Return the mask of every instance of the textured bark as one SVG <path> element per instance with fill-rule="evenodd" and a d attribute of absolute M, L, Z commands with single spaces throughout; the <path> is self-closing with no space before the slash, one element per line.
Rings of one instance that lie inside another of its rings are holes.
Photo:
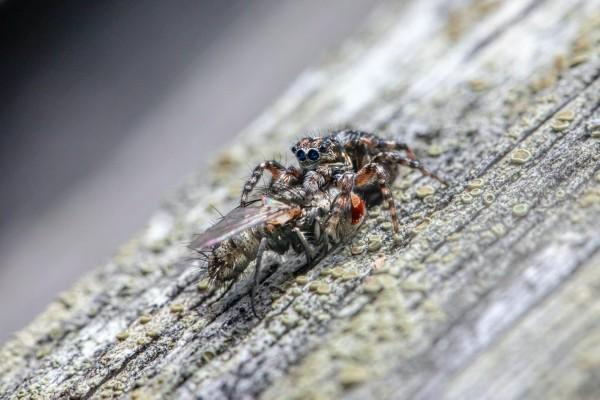
<path fill-rule="evenodd" d="M 600 398 L 600 79 L 600 15 L 597 1 L 415 1 L 385 4 L 360 33 L 319 66 L 303 74 L 282 98 L 239 137 L 208 173 L 191 178 L 157 212 L 144 232 L 125 245 L 109 263 L 81 280 L 0 350 L 0 398 L 95 398 L 128 396 L 132 398 L 357 398 Z M 257 307 L 265 317 L 258 320 L 249 311 L 248 280 L 244 280 L 216 304 L 202 281 L 204 272 L 183 245 L 213 217 L 210 206 L 233 207 L 248 167 L 266 155 L 285 153 L 296 136 L 345 123 L 412 143 L 425 163 L 452 182 L 449 189 L 407 170 L 396 182 L 395 192 L 404 225 L 399 243 L 392 240 L 385 210 L 375 208 L 352 244 L 333 253 L 303 276 L 289 278 L 285 267 L 272 274 L 261 288 Z M 312 281 L 329 290 L 312 291 Z"/>

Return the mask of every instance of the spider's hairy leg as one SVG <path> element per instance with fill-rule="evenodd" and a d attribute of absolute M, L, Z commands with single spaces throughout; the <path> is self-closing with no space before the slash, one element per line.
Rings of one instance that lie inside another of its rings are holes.
<path fill-rule="evenodd" d="M 347 150 L 351 150 L 353 148 L 360 149 L 367 154 L 373 156 L 383 152 L 396 151 L 404 151 L 409 159 L 415 160 L 416 156 L 411 148 L 405 143 L 394 140 L 383 139 L 375 134 L 369 132 L 353 130 L 341 131 L 342 140 Z"/>
<path fill-rule="evenodd" d="M 273 180 L 277 180 L 281 175 L 286 172 L 285 167 L 278 162 L 274 160 L 265 161 L 256 166 L 253 171 L 250 177 L 244 185 L 243 190 L 241 195 L 240 204 L 243 208 L 247 204 L 247 200 L 248 196 L 254 188 L 262 176 L 265 169 L 272 173 Z"/>
<path fill-rule="evenodd" d="M 382 152 L 399 151 L 404 151 L 410 160 L 416 160 L 417 158 L 413 150 L 405 143 L 393 140 L 388 140 L 379 138 L 375 138 L 375 146 L 378 151 L 378 153 Z"/>
<path fill-rule="evenodd" d="M 305 194 L 297 183 L 301 181 L 302 177 L 302 172 L 298 169 L 292 166 L 288 166 L 285 171 L 277 176 L 274 176 L 269 186 L 262 188 L 262 194 L 269 196 L 278 195 L 290 196 L 292 198 L 301 199 L 305 198 Z"/>
<path fill-rule="evenodd" d="M 419 160 L 415 159 L 407 159 L 397 152 L 386 152 L 378 155 L 373 159 L 373 163 L 394 163 L 409 167 L 410 168 L 419 170 L 423 175 L 428 176 L 438 181 L 447 187 L 449 183 L 434 173 L 425 168 Z"/>
<path fill-rule="evenodd" d="M 387 181 L 387 174 L 384 168 L 377 163 L 373 162 L 366 165 L 357 172 L 354 182 L 355 186 L 359 188 L 370 184 L 376 182 L 380 189 L 383 199 L 389 210 L 394 232 L 399 233 L 399 225 L 394 198 L 391 190 Z"/>
<path fill-rule="evenodd" d="M 355 174 L 350 172 L 344 174 L 337 180 L 341 190 L 332 205 L 330 215 L 326 223 L 325 234 L 328 243 L 330 238 L 335 242 L 339 242 L 338 228 L 343 218 L 349 218 L 351 214 L 351 196 L 353 187 L 353 183 Z"/>

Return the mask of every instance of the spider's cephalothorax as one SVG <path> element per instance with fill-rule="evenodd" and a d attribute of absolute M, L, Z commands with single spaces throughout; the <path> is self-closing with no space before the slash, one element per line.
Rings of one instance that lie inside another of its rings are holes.
<path fill-rule="evenodd" d="M 323 137 L 307 137 L 300 140 L 291 148 L 300 165 L 300 169 L 293 167 L 286 168 L 276 161 L 265 161 L 255 168 L 251 177 L 246 183 L 241 198 L 241 206 L 245 204 L 248 196 L 266 169 L 271 172 L 273 178 L 270 186 L 276 191 L 287 190 L 294 185 L 301 184 L 304 192 L 311 195 L 332 185 L 342 188 L 338 197 L 344 198 L 339 202 L 347 205 L 352 192 L 362 193 L 368 195 L 378 192 L 390 211 L 394 231 L 399 232 L 398 219 L 390 185 L 397 175 L 398 166 L 406 166 L 413 169 L 417 169 L 423 174 L 431 177 L 445 184 L 445 182 L 422 166 L 409 146 L 402 142 L 380 138 L 376 134 L 348 129 L 344 129 Z M 336 218 L 331 217 L 328 222 L 327 231 L 335 231 Z M 331 209 L 332 217 L 337 211 L 335 203 Z M 353 183 L 348 185 L 348 180 Z"/>
<path fill-rule="evenodd" d="M 326 165 L 331 168 L 347 169 L 353 167 L 350 159 L 344 150 L 344 147 L 332 136 L 326 137 L 306 137 L 297 142 L 291 149 L 292 153 L 295 155 L 304 173 L 305 172 L 313 170 L 320 166 Z"/>

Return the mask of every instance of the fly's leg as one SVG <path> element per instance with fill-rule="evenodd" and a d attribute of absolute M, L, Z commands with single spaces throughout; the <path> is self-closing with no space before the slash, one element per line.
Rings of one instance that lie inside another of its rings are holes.
<path fill-rule="evenodd" d="M 259 245 L 257 253 L 255 267 L 254 276 L 254 280 L 252 285 L 251 294 L 251 308 L 253 313 L 255 317 L 259 318 L 259 317 L 256 311 L 255 304 L 255 299 L 257 291 L 259 284 L 260 273 L 263 255 L 267 247 L 267 238 L 262 238 Z"/>
<path fill-rule="evenodd" d="M 380 189 L 383 199 L 389 210 L 394 232 L 399 233 L 399 225 L 394 198 L 387 181 L 387 174 L 384 168 L 380 165 L 374 162 L 373 162 L 366 165 L 357 172 L 354 182 L 355 186 L 359 188 L 376 182 Z"/>
<path fill-rule="evenodd" d="M 314 232 L 313 230 L 314 237 L 316 242 L 319 243 L 321 239 L 321 224 L 322 222 L 320 216 L 316 215 L 314 219 Z"/>
<path fill-rule="evenodd" d="M 325 248 L 327 251 L 329 243 L 327 235 L 324 231 L 325 229 L 325 225 L 323 219 L 319 216 L 315 216 L 313 223 L 314 223 L 313 234 L 315 244 L 316 245 L 312 247 L 315 248 L 315 254 L 318 255 Z"/>
<path fill-rule="evenodd" d="M 240 206 L 244 207 L 247 203 L 248 196 L 254 188 L 263 174 L 264 170 L 268 170 L 272 174 L 273 180 L 277 180 L 280 176 L 286 172 L 285 167 L 278 162 L 273 160 L 263 162 L 256 166 L 253 171 L 250 178 L 248 179 L 244 185 L 240 201 Z"/>
<path fill-rule="evenodd" d="M 267 238 L 262 238 L 258 248 L 254 274 L 254 279 L 251 292 L 251 308 L 255 317 L 259 318 L 255 306 L 255 300 L 258 288 L 260 284 L 260 271 L 261 271 L 263 255 L 268 246 Z M 304 235 L 298 228 L 294 228 L 293 230 L 303 247 L 306 253 L 307 265 L 311 264 L 314 257 L 314 252 L 312 246 L 309 244 Z"/>
<path fill-rule="evenodd" d="M 448 186 L 447 182 L 432 172 L 423 167 L 420 161 L 416 159 L 407 159 L 403 157 L 400 153 L 396 152 L 386 152 L 379 154 L 373 159 L 373 163 L 394 163 L 409 167 L 410 168 L 419 170 L 424 176 L 428 176 L 438 181 L 444 185 Z"/>
<path fill-rule="evenodd" d="M 312 246 L 307 241 L 305 236 L 300 229 L 296 227 L 296 228 L 293 229 L 294 234 L 296 235 L 302 245 L 304 250 L 306 254 L 307 265 L 311 265 L 313 260 L 315 257 L 315 252 Z"/>

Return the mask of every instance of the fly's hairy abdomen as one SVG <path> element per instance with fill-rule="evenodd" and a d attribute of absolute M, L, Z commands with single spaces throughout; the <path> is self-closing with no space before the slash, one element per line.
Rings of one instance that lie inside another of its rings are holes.
<path fill-rule="evenodd" d="M 248 229 L 229 239 L 225 240 L 214 247 L 211 254 L 209 255 L 207 268 L 210 281 L 216 286 L 221 286 L 226 283 L 230 282 L 240 276 L 255 258 L 261 239 L 263 235 L 256 229 Z"/>

